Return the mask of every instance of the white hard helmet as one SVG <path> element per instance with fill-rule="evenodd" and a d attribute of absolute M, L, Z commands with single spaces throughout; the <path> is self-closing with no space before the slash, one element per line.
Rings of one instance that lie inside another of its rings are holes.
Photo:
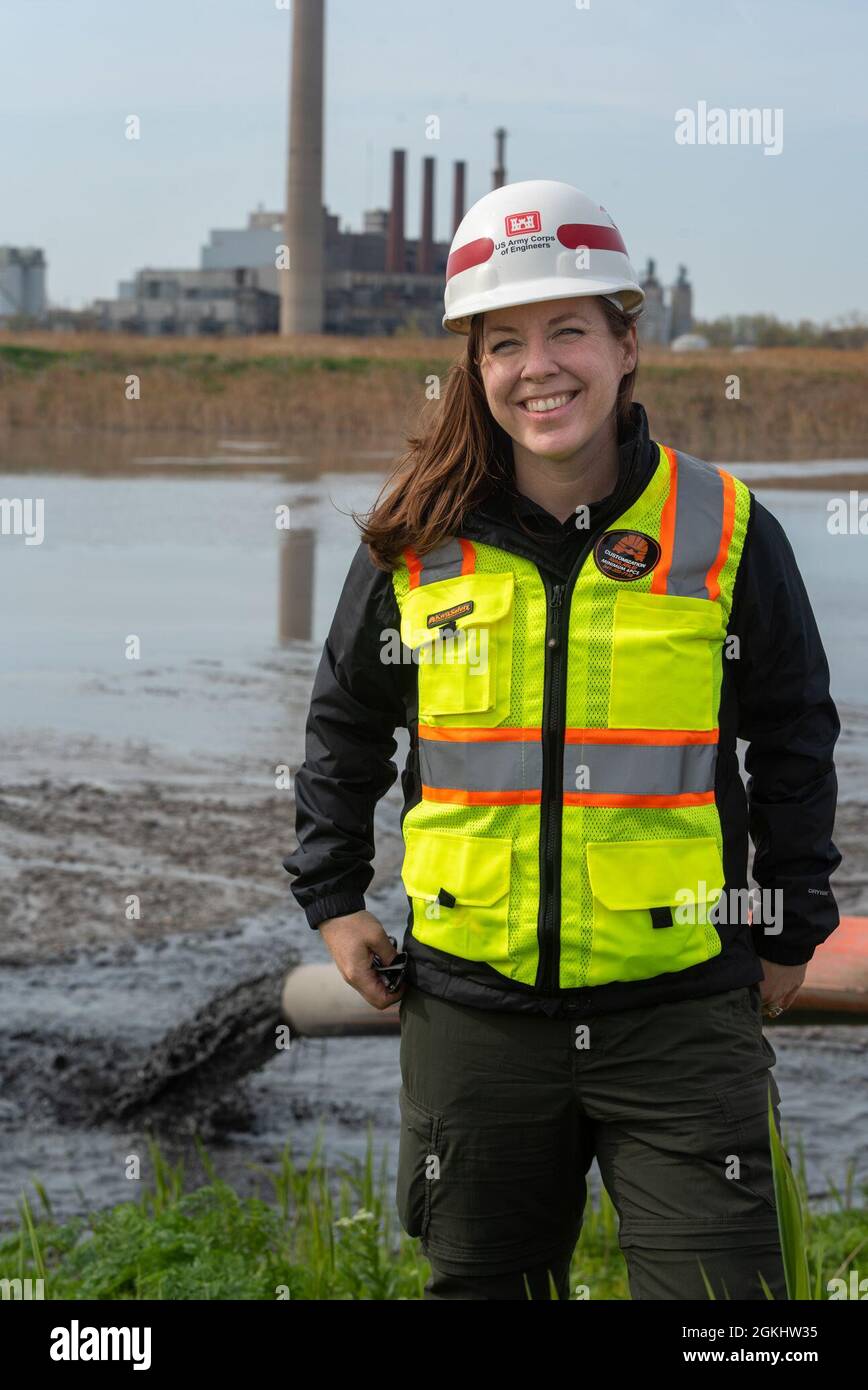
<path fill-rule="evenodd" d="M 505 185 L 488 193 L 468 210 L 454 234 L 447 264 L 443 327 L 457 333 L 469 334 L 471 315 L 504 307 L 577 296 L 603 296 L 615 301 L 628 313 L 637 314 L 645 298 L 619 232 L 609 214 L 589 196 L 567 183 L 549 180 L 530 180 Z"/>

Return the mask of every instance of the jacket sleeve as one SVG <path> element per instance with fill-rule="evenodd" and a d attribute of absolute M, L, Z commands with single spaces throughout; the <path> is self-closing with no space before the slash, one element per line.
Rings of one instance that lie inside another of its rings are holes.
<path fill-rule="evenodd" d="M 281 862 L 294 879 L 291 888 L 312 929 L 328 918 L 364 909 L 364 893 L 373 875 L 375 805 L 396 779 L 394 728 L 406 726 L 406 709 L 402 694 L 407 667 L 383 660 L 385 628 L 397 634 L 400 620 L 390 574 L 373 566 L 366 545 L 360 544 L 352 561 L 319 662 L 306 723 L 305 759 L 294 778 L 297 848 Z"/>
<path fill-rule="evenodd" d="M 750 833 L 755 849 L 753 876 L 761 890 L 780 890 L 781 921 L 775 920 L 772 932 L 753 924 L 754 946 L 761 957 L 782 964 L 804 964 L 838 924 L 840 915 L 828 880 L 842 859 L 832 839 L 838 786 L 832 754 L 841 726 L 830 692 L 827 660 L 808 596 L 789 541 L 779 521 L 753 497 L 750 523 L 738 579 L 730 630 L 739 636 L 739 657 L 733 663 L 739 706 L 738 737 L 748 742 L 745 758 Z"/>

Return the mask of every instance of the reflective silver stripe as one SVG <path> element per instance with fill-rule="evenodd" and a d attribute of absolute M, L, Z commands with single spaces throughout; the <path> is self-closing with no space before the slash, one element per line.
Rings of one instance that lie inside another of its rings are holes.
<path fill-rule="evenodd" d="M 419 579 L 419 584 L 427 584 L 458 576 L 462 573 L 464 558 L 462 549 L 457 539 L 449 539 L 420 558 L 421 569 Z"/>
<path fill-rule="evenodd" d="M 463 742 L 419 737 L 421 781 L 427 786 L 475 791 L 515 791 L 541 788 L 542 750 L 540 742 L 488 740 Z"/>
<path fill-rule="evenodd" d="M 673 795 L 713 791 L 717 744 L 658 745 L 596 744 L 566 744 L 564 758 L 564 792 L 586 791 L 593 794 Z M 587 769 L 577 783 L 578 770 Z"/>
<path fill-rule="evenodd" d="M 680 451 L 673 450 L 677 461 L 677 481 L 676 512 L 671 567 L 668 575 L 666 591 L 671 595 L 705 598 L 709 597 L 705 579 L 718 554 L 723 528 L 724 489 L 722 476 L 717 468 Z"/>
<path fill-rule="evenodd" d="M 563 774 L 563 792 L 586 791 L 593 794 L 673 796 L 714 791 L 717 744 L 652 745 L 644 744 L 565 744 Z M 541 742 L 501 740 L 442 740 L 419 737 L 420 778 L 427 787 L 485 793 L 539 790 L 542 778 L 542 749 Z"/>

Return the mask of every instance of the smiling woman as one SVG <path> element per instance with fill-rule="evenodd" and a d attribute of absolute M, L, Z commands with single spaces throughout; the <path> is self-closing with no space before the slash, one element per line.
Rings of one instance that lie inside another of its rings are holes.
<path fill-rule="evenodd" d="M 585 1174 L 595 1155 L 617 1212 L 633 1298 L 705 1298 L 705 1272 L 718 1298 L 786 1298 L 770 1158 L 768 1111 L 780 1129 L 773 1051 L 761 1034 L 760 999 L 772 1013 L 791 1003 L 813 950 L 838 924 L 828 880 L 840 857 L 832 841 L 837 723 L 822 646 L 791 550 L 775 521 L 733 475 L 650 437 L 646 412 L 632 397 L 639 355 L 635 320 L 643 301 L 619 231 L 600 204 L 565 183 L 535 181 L 498 188 L 472 207 L 457 229 L 447 267 L 444 326 L 468 340 L 431 419 L 410 445 L 368 518 L 324 650 L 311 702 L 306 760 L 295 778 L 299 850 L 285 861 L 310 926 L 319 929 L 343 976 L 377 1009 L 393 1003 L 370 963 L 396 954 L 384 926 L 366 907 L 376 802 L 396 778 L 394 729 L 410 729 L 403 812 L 406 974 L 401 994 L 402 1125 L 397 1197 L 403 1228 L 420 1239 L 433 1268 L 427 1298 L 512 1298 L 547 1297 L 549 1272 L 562 1298 L 586 1197 Z M 786 911 L 770 931 L 739 913 L 715 915 L 722 892 L 747 888 L 748 824 L 757 847 L 753 871 L 762 886 L 783 889 Z M 413 662 L 385 659 L 382 635 L 399 630 Z M 737 738 L 748 740 L 749 793 L 739 775 Z"/>
<path fill-rule="evenodd" d="M 389 568 L 411 542 L 421 551 L 459 524 L 460 518 L 499 486 L 515 482 L 522 494 L 535 499 L 561 520 L 611 491 L 617 472 L 618 438 L 630 429 L 631 407 L 639 356 L 634 314 L 624 310 L 613 297 L 577 297 L 473 315 L 469 325 L 466 356 L 449 377 L 439 409 L 426 433 L 409 437 L 407 454 L 394 473 L 397 485 L 365 521 L 363 536 L 377 562 Z"/>
<path fill-rule="evenodd" d="M 491 415 L 512 439 L 516 482 L 521 492 L 546 506 L 562 521 L 574 512 L 576 481 L 581 478 L 582 503 L 610 495 L 617 480 L 617 412 L 612 409 L 613 398 L 628 404 L 638 360 L 637 328 L 620 307 L 601 296 L 498 309 L 484 316 L 481 374 Z M 560 466 L 547 469 L 542 459 Z"/>

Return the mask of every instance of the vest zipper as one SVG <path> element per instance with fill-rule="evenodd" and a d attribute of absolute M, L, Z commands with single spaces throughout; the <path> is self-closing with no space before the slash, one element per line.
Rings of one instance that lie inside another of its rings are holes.
<path fill-rule="evenodd" d="M 564 733 L 564 717 L 563 644 L 561 638 L 561 619 L 566 583 L 552 584 L 541 574 L 548 601 L 543 706 L 543 761 L 541 795 L 540 854 L 540 882 L 542 901 L 538 922 L 539 963 L 536 987 L 554 991 L 558 988 L 559 967 L 558 934 L 559 927 L 560 855 Z"/>
<path fill-rule="evenodd" d="M 561 861 L 563 789 L 563 761 L 565 753 L 566 659 L 569 628 L 569 605 L 578 576 L 595 542 L 608 528 L 612 520 L 631 504 L 621 501 L 615 510 L 610 506 L 588 535 L 566 582 L 551 584 L 537 566 L 548 601 L 543 708 L 543 759 L 540 830 L 540 909 L 538 919 L 539 963 L 535 988 L 551 994 L 558 994 L 560 973 Z M 567 602 L 567 641 L 563 641 L 561 615 Z"/>

